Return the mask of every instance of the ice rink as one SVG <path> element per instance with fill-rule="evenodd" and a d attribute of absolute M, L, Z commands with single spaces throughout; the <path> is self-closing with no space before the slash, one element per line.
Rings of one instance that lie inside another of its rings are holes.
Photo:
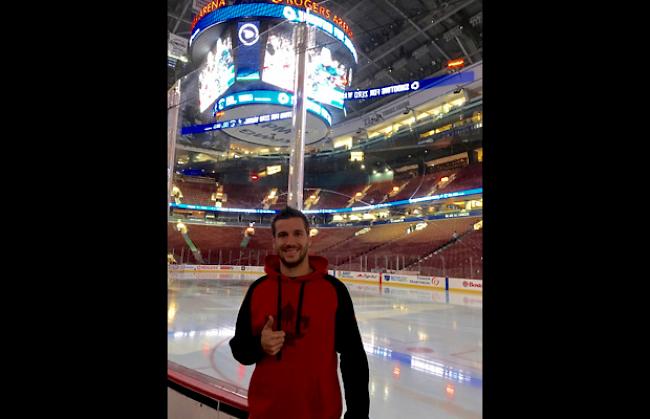
<path fill-rule="evenodd" d="M 370 372 L 370 419 L 415 418 L 459 418 L 470 419 L 482 417 L 482 295 L 455 291 L 442 291 L 346 283 L 351 295 L 361 334 L 368 357 Z M 168 297 L 168 360 L 247 390 L 254 366 L 241 366 L 232 356 L 228 342 L 234 334 L 237 313 L 248 286 L 261 274 L 170 273 Z"/>

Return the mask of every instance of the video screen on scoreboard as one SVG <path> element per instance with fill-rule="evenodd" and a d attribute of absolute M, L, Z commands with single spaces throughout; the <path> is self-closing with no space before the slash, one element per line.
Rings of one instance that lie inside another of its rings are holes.
<path fill-rule="evenodd" d="M 343 64 L 334 58 L 331 50 L 326 47 L 316 47 L 307 51 L 307 74 L 306 87 L 309 97 L 319 102 L 343 109 L 344 94 L 346 86 L 349 85 L 350 70 Z M 264 82 L 292 91 L 294 87 L 296 56 L 293 40 L 290 32 L 275 32 L 268 35 L 266 46 L 262 76 Z"/>
<path fill-rule="evenodd" d="M 245 21 L 237 23 L 237 71 L 236 77 L 237 81 L 244 80 L 260 80 L 260 36 L 259 21 Z"/>
<path fill-rule="evenodd" d="M 229 34 L 227 32 L 218 40 L 213 48 L 208 53 L 205 62 L 199 75 L 199 104 L 200 112 L 203 112 L 235 82 L 235 75 L 234 62 L 232 52 L 232 42 Z"/>
<path fill-rule="evenodd" d="M 307 77 L 307 84 L 308 96 L 317 101 L 322 103 L 331 105 L 339 108 L 343 108 L 344 95 L 345 89 L 348 84 L 348 70 L 345 65 L 333 58 L 331 50 L 326 47 L 318 47 L 308 52 Z"/>
<path fill-rule="evenodd" d="M 288 90 L 293 90 L 294 86 L 294 80 L 296 56 L 293 43 L 291 32 L 280 32 L 276 31 L 269 34 L 266 45 L 263 70 L 262 75 L 262 81 L 279 87 Z"/>

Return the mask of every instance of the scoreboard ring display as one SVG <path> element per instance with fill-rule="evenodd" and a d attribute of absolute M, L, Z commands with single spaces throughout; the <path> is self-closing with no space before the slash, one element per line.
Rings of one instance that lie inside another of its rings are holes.
<path fill-rule="evenodd" d="M 296 58 L 293 31 L 297 24 L 304 21 L 313 28 L 312 43 L 307 53 L 306 94 L 310 100 L 324 108 L 314 113 L 317 118 L 309 118 L 307 132 L 320 138 L 307 138 L 306 142 L 310 144 L 325 138 L 331 125 L 342 119 L 345 113 L 344 104 L 346 90 L 351 84 L 353 70 L 356 65 L 356 51 L 351 41 L 351 32 L 345 21 L 325 18 L 333 15 L 330 10 L 308 0 L 272 0 L 266 3 L 262 2 L 227 5 L 225 0 L 211 2 L 198 13 L 194 20 L 190 40 L 190 54 L 199 71 L 199 109 L 201 113 L 216 115 L 218 100 L 230 95 L 263 90 L 293 93 Z M 249 127 L 236 136 L 233 130 L 224 131 L 245 141 L 257 143 L 262 135 L 247 135 L 253 130 L 265 127 Z M 220 115 L 224 118 L 245 118 L 252 115 L 253 108 L 259 113 L 260 106 L 250 106 L 251 115 L 247 114 L 245 105 L 235 116 L 228 109 Z M 291 127 L 290 122 L 286 120 L 284 130 Z"/>
<path fill-rule="evenodd" d="M 196 62 L 201 60 L 219 36 L 222 29 L 220 25 L 227 22 L 250 18 L 285 20 L 292 22 L 301 22 L 307 20 L 308 25 L 316 27 L 319 32 L 326 34 L 331 38 L 338 40 L 350 53 L 354 63 L 358 63 L 358 56 L 355 48 L 351 40 L 352 33 L 346 23 L 338 24 L 326 17 L 332 15 L 328 8 L 322 16 L 304 11 L 297 7 L 281 4 L 276 0 L 272 0 L 268 3 L 263 2 L 242 4 L 226 5 L 225 0 L 211 2 L 196 16 L 192 26 L 189 44 L 191 51 L 192 60 Z M 285 3 L 297 5 L 318 4 L 309 1 L 293 1 L 289 0 Z M 308 7 L 304 10 L 310 11 L 314 8 Z"/>

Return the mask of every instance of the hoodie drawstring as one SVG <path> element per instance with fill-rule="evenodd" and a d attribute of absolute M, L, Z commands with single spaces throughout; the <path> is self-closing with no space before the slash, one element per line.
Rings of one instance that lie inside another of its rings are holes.
<path fill-rule="evenodd" d="M 296 330 L 296 337 L 298 337 L 300 333 L 301 316 L 302 306 L 303 301 L 304 289 L 306 282 L 303 281 L 300 288 L 299 299 L 297 311 Z"/>

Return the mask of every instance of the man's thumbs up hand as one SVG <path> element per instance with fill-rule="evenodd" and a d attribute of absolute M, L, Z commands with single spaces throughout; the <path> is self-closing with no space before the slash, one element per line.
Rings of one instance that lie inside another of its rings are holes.
<path fill-rule="evenodd" d="M 273 356 L 277 354 L 281 349 L 283 345 L 285 336 L 285 331 L 279 331 L 275 332 L 272 328 L 274 320 L 272 316 L 269 316 L 267 322 L 262 330 L 261 339 L 261 344 L 264 351 L 268 354 Z"/>

